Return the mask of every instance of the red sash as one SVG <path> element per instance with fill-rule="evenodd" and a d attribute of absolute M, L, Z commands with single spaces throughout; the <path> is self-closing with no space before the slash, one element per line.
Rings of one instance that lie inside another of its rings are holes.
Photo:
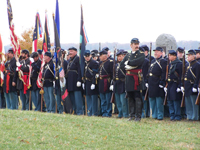
<path fill-rule="evenodd" d="M 137 86 L 139 85 L 138 75 L 138 72 L 142 72 L 142 69 L 136 69 L 132 70 L 128 70 L 126 74 L 126 75 L 131 76 L 133 76 L 135 82 L 134 86 L 134 90 L 137 90 Z"/>

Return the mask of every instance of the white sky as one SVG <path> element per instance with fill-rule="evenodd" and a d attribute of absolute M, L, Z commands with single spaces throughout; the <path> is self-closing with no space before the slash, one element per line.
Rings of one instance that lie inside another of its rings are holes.
<path fill-rule="evenodd" d="M 79 43 L 80 31 L 80 1 L 83 6 L 84 20 L 87 33 L 90 43 L 99 42 L 110 42 L 129 43 L 132 37 L 138 37 L 141 42 L 155 42 L 157 37 L 161 34 L 165 33 L 173 35 L 177 41 L 184 40 L 195 40 L 200 41 L 200 25 L 199 21 L 200 15 L 199 7 L 200 1 L 198 0 L 126 0 L 59 0 L 61 32 L 61 43 Z M 50 24 L 51 41 L 54 41 L 52 15 L 55 9 L 56 0 L 10 0 L 12 5 L 15 28 L 15 32 L 19 37 L 23 31 L 32 27 L 35 25 L 35 15 L 38 9 L 41 18 L 42 26 L 44 29 L 45 10 L 48 10 L 49 26 Z M 4 45 L 10 44 L 7 11 L 7 0 L 0 0 L 0 33 L 1 33 Z"/>

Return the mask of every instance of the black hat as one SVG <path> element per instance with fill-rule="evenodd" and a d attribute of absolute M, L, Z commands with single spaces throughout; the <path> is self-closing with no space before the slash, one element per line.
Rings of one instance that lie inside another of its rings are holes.
<path fill-rule="evenodd" d="M 146 50 L 142 47 L 139 47 L 139 50 L 143 52 Z"/>
<path fill-rule="evenodd" d="M 42 54 L 42 50 L 40 49 L 37 50 L 38 54 L 42 55 L 40 54 Z"/>
<path fill-rule="evenodd" d="M 189 50 L 187 54 L 186 55 L 192 54 L 190 55 L 196 55 L 196 54 L 195 50 L 191 49 L 192 50 Z"/>
<path fill-rule="evenodd" d="M 78 50 L 74 47 L 70 47 L 69 49 L 68 47 L 68 50 L 72 50 L 76 51 Z"/>
<path fill-rule="evenodd" d="M 22 53 L 27 54 L 29 54 L 29 51 L 26 49 L 24 49 L 23 51 L 22 49 Z"/>
<path fill-rule="evenodd" d="M 85 50 L 84 55 L 85 56 L 87 57 L 90 56 L 90 50 Z"/>
<path fill-rule="evenodd" d="M 124 50 L 122 49 L 118 50 L 118 51 L 116 55 L 118 56 L 119 55 L 123 55 L 124 53 L 123 54 Z"/>
<path fill-rule="evenodd" d="M 149 47 L 147 45 L 143 45 L 140 47 L 144 48 L 145 51 L 149 51 Z"/>
<path fill-rule="evenodd" d="M 184 51 L 184 49 L 182 47 L 178 47 L 177 50 L 178 52 L 183 53 Z"/>
<path fill-rule="evenodd" d="M 44 56 L 52 57 L 51 56 L 51 52 L 47 51 L 48 52 L 45 52 Z"/>
<path fill-rule="evenodd" d="M 174 50 L 170 50 L 168 51 L 170 55 L 172 55 L 177 56 L 177 52 Z"/>
<path fill-rule="evenodd" d="M 159 47 L 155 47 L 157 48 L 152 51 L 157 51 L 155 50 L 163 52 L 163 48 Z"/>
<path fill-rule="evenodd" d="M 200 53 L 200 49 L 195 49 L 196 54 L 197 53 Z"/>
<path fill-rule="evenodd" d="M 103 51 L 103 50 L 107 51 L 111 50 L 107 47 L 105 47 L 101 50 Z"/>
<path fill-rule="evenodd" d="M 8 51 L 8 53 L 10 53 L 14 54 L 13 48 L 10 48 Z"/>
<path fill-rule="evenodd" d="M 128 52 L 129 51 L 125 51 L 125 49 L 123 53 L 125 56 Z"/>
<path fill-rule="evenodd" d="M 90 52 L 93 53 L 98 54 L 98 50 L 95 49 Z"/>
<path fill-rule="evenodd" d="M 100 56 L 104 54 L 108 54 L 106 50 L 103 50 L 99 52 Z"/>
<path fill-rule="evenodd" d="M 133 44 L 131 43 L 135 43 L 139 44 L 140 42 L 138 38 L 133 38 L 130 43 Z"/>
<path fill-rule="evenodd" d="M 33 52 L 31 55 L 32 58 L 37 57 L 38 57 L 38 53 L 37 52 Z"/>

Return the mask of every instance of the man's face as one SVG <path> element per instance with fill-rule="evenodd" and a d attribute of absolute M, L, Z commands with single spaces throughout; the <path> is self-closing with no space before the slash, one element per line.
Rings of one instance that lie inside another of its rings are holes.
<path fill-rule="evenodd" d="M 34 60 L 34 62 L 38 61 L 39 57 L 38 56 L 33 58 Z"/>
<path fill-rule="evenodd" d="M 148 54 L 148 51 L 144 51 L 145 56 L 149 55 Z"/>
<path fill-rule="evenodd" d="M 102 54 L 104 55 L 100 55 L 99 59 L 100 57 L 100 61 L 105 61 L 108 57 L 108 55 L 106 54 Z"/>
<path fill-rule="evenodd" d="M 110 49 L 109 51 L 108 49 L 108 57 L 110 57 L 111 53 Z"/>
<path fill-rule="evenodd" d="M 155 50 L 154 53 L 154 57 L 156 58 L 160 58 L 162 56 L 162 52 L 157 50 Z"/>
<path fill-rule="evenodd" d="M 44 56 L 44 59 L 45 63 L 49 62 L 50 57 L 46 56 Z"/>
<path fill-rule="evenodd" d="M 8 53 L 8 58 L 10 59 L 14 57 L 14 54 L 10 53 Z"/>
<path fill-rule="evenodd" d="M 74 57 L 77 53 L 77 51 L 73 50 L 69 50 L 70 55 L 69 53 L 70 57 Z"/>
<path fill-rule="evenodd" d="M 91 55 L 87 56 L 84 56 L 85 60 L 88 61 L 91 59 Z"/>
<path fill-rule="evenodd" d="M 200 58 L 200 53 L 196 53 L 196 58 Z"/>
<path fill-rule="evenodd" d="M 124 56 L 125 55 L 120 54 L 122 55 L 118 55 L 117 58 L 118 62 L 121 62 L 123 60 Z"/>
<path fill-rule="evenodd" d="M 39 58 L 42 60 L 43 59 L 43 55 L 41 54 L 39 54 Z"/>
<path fill-rule="evenodd" d="M 25 53 L 22 53 L 22 58 L 25 59 L 26 57 Z"/>
<path fill-rule="evenodd" d="M 132 50 L 132 51 L 136 51 L 139 50 L 139 43 L 134 43 L 130 44 L 130 46 Z"/>
<path fill-rule="evenodd" d="M 169 54 L 169 59 L 170 61 L 174 61 L 176 58 L 176 56 Z"/>
<path fill-rule="evenodd" d="M 195 55 L 189 54 L 188 53 L 188 58 L 187 58 L 190 63 L 192 61 L 195 60 Z"/>
<path fill-rule="evenodd" d="M 178 51 L 177 53 L 177 57 L 180 59 L 184 58 L 183 57 L 183 54 L 185 54 Z"/>

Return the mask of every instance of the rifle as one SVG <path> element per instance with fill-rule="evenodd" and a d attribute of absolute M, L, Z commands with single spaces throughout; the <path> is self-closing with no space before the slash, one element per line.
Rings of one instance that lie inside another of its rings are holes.
<path fill-rule="evenodd" d="M 115 62 L 116 54 L 116 48 L 115 46 L 114 52 L 114 56 L 113 69 L 113 90 L 111 98 L 111 103 L 114 103 L 115 99 L 114 87 L 115 79 L 115 64 L 116 60 Z"/>
<path fill-rule="evenodd" d="M 101 50 L 101 43 L 99 41 L 99 53 Z"/>
<path fill-rule="evenodd" d="M 168 58 L 166 69 L 166 86 L 165 86 L 167 89 L 168 83 L 167 81 L 169 69 L 169 55 Z M 163 105 L 167 105 L 167 91 L 165 94 L 165 97 Z"/>
<path fill-rule="evenodd" d="M 182 68 L 182 83 L 185 90 L 184 83 L 184 77 L 186 69 L 185 68 L 185 46 L 184 48 L 183 59 L 182 63 L 183 61 Z M 181 103 L 181 107 L 185 107 L 185 92 L 183 91 L 182 99 Z"/>
<path fill-rule="evenodd" d="M 200 104 L 200 92 L 199 90 L 198 96 L 197 96 L 195 104 L 198 105 Z"/>
<path fill-rule="evenodd" d="M 149 61 L 149 67 L 150 69 L 151 61 L 151 53 L 152 47 L 152 43 L 150 43 L 150 48 Z M 148 100 L 148 98 L 149 88 L 147 88 L 145 95 L 144 100 Z"/>

